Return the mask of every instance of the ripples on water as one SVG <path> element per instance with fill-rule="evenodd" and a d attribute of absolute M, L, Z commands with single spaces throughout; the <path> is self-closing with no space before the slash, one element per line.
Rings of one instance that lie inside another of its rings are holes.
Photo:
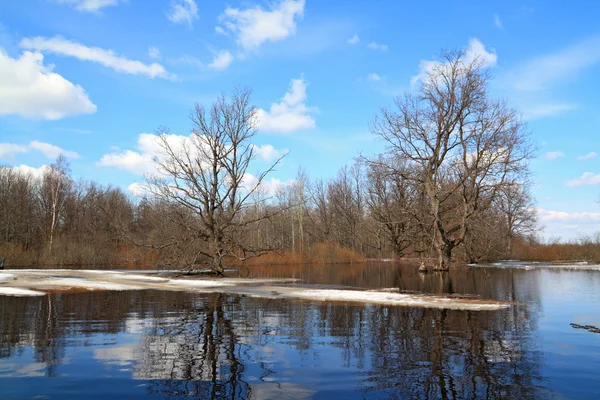
<path fill-rule="evenodd" d="M 507 310 L 476 312 L 335 303 L 313 303 L 309 301 L 253 298 L 235 295 L 153 291 L 57 294 L 36 298 L 0 297 L 0 399 L 41 398 L 71 399 L 138 398 L 324 398 L 457 398 L 600 398 L 600 334 L 571 326 L 600 326 L 600 271 L 579 271 L 548 269 L 472 268 L 445 274 L 420 275 L 405 266 L 371 264 L 346 266 L 255 267 L 250 276 L 303 278 L 305 284 L 380 288 L 395 287 L 408 292 L 467 294 L 519 303 Z"/>

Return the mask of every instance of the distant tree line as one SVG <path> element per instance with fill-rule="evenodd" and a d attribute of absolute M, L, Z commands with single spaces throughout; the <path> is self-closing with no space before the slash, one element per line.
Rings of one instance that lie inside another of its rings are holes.
<path fill-rule="evenodd" d="M 9 265 L 43 265 L 170 266 L 193 269 L 205 264 L 220 274 L 228 264 L 251 263 L 257 255 L 270 262 L 338 262 L 407 257 L 421 260 L 443 270 L 455 261 L 478 262 L 512 256 L 514 245 L 535 233 L 536 215 L 530 188 L 528 160 L 533 156 L 526 129 L 516 112 L 502 100 L 493 99 L 488 92 L 488 72 L 479 58 L 469 59 L 463 51 L 444 52 L 439 63 L 434 64 L 412 92 L 397 98 L 393 107 L 382 110 L 371 125 L 372 133 L 386 144 L 385 154 L 359 157 L 328 180 L 311 178 L 300 168 L 295 180 L 272 193 L 266 191 L 263 179 L 278 165 L 279 160 L 250 180 L 248 170 L 255 155 L 256 111 L 250 104 L 250 90 L 237 88 L 229 100 L 224 94 L 207 110 L 198 104 L 191 114 L 192 132 L 188 142 L 172 143 L 168 130 L 161 128 L 155 175 L 148 177 L 144 199 L 133 199 L 117 188 L 73 179 L 66 159 L 61 156 L 37 178 L 6 166 L 0 168 L 0 256 L 5 256 Z"/>

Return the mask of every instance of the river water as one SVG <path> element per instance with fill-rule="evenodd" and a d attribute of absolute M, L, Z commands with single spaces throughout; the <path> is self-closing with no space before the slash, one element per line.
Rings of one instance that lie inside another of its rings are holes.
<path fill-rule="evenodd" d="M 413 267 L 384 263 L 379 264 L 279 267 L 253 267 L 243 276 L 301 278 L 303 285 L 320 287 L 397 288 L 407 293 L 455 294 L 515 302 L 511 307 L 497 311 L 461 311 L 291 299 L 261 298 L 221 293 L 199 293 L 153 290 L 56 293 L 40 297 L 0 297 L 0 399 L 102 399 L 119 398 L 284 399 L 307 398 L 324 399 L 363 398 L 436 399 L 499 398 L 522 399 L 600 399 L 600 329 L 600 294 L 600 271 L 542 267 L 533 269 L 512 265 L 467 268 L 447 273 L 420 275 Z"/>

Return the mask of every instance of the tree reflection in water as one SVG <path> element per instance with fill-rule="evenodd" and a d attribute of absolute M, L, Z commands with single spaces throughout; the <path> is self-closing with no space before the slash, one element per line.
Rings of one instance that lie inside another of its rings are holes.
<path fill-rule="evenodd" d="M 150 291 L 50 295 L 44 298 L 0 298 L 0 364 L 29 348 L 34 348 L 34 362 L 43 363 L 45 376 L 54 376 L 61 364 L 68 362 L 70 348 L 87 346 L 94 335 L 119 335 L 127 331 L 128 322 L 142 320 L 148 321 L 137 337 L 128 371 L 132 380 L 145 381 L 147 394 L 165 398 L 227 398 L 234 399 L 326 396 L 330 393 L 351 397 L 378 397 L 435 399 L 468 398 L 538 398 L 541 384 L 539 351 L 533 332 L 536 328 L 535 286 L 525 278 L 515 280 L 516 271 L 492 271 L 493 285 L 489 276 L 459 275 L 431 276 L 424 280 L 417 275 L 385 272 L 383 287 L 394 285 L 403 290 L 454 291 L 519 301 L 531 301 L 530 305 L 517 305 L 506 310 L 493 312 L 473 312 L 363 305 L 354 305 L 209 294 Z M 355 279 L 365 279 L 364 271 L 356 274 Z"/>

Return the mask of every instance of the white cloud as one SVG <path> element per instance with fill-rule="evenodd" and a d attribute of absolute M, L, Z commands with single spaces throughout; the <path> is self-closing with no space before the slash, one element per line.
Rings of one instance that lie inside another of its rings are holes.
<path fill-rule="evenodd" d="M 57 158 L 61 154 L 68 158 L 75 158 L 75 159 L 80 157 L 78 153 L 72 151 L 68 151 L 54 145 L 37 141 L 33 141 L 28 145 L 31 149 L 39 151 L 44 154 L 48 158 L 52 159 Z"/>
<path fill-rule="evenodd" d="M 371 73 L 367 75 L 367 80 L 372 81 L 380 81 L 382 80 L 381 76 L 380 76 L 376 73 Z"/>
<path fill-rule="evenodd" d="M 43 65 L 43 54 L 25 51 L 18 59 L 13 59 L 0 48 L 0 115 L 17 114 L 27 118 L 38 118 L 54 120 L 73 115 L 92 113 L 96 112 L 96 106 L 91 102 L 83 88 L 70 82 L 57 73 L 52 72 L 52 67 Z"/>
<path fill-rule="evenodd" d="M 375 42 L 372 42 L 368 44 L 367 47 L 371 49 L 384 52 L 388 50 L 388 45 L 384 44 L 380 44 Z"/>
<path fill-rule="evenodd" d="M 154 46 L 152 46 L 148 48 L 148 56 L 152 59 L 159 59 L 161 58 L 161 54 L 160 50 L 156 47 Z"/>
<path fill-rule="evenodd" d="M 26 153 L 28 150 L 27 146 L 14 144 L 10 143 L 0 143 L 0 159 L 13 159 L 15 154 L 22 153 Z"/>
<path fill-rule="evenodd" d="M 545 225 L 544 232 L 546 237 L 561 237 L 567 239 L 576 239 L 587 234 L 592 234 L 598 231 L 598 224 L 600 221 L 600 212 L 571 212 L 537 209 L 539 222 Z"/>
<path fill-rule="evenodd" d="M 273 177 L 269 179 L 265 179 L 261 182 L 259 187 L 261 191 L 270 196 L 274 195 L 281 189 L 294 183 L 295 181 L 293 180 L 285 182 Z M 242 181 L 242 186 L 247 190 L 252 190 L 257 186 L 258 182 L 258 178 L 251 174 L 246 173 Z"/>
<path fill-rule="evenodd" d="M 502 30 L 504 29 L 503 26 L 502 22 L 498 14 L 494 14 L 494 25 L 498 28 Z"/>
<path fill-rule="evenodd" d="M 231 64 L 233 60 L 233 56 L 230 52 L 225 50 L 222 50 L 215 54 L 213 61 L 207 66 L 210 68 L 216 70 L 223 70 L 227 68 Z"/>
<path fill-rule="evenodd" d="M 600 174 L 596 174 L 591 172 L 584 172 L 580 177 L 569 181 L 566 184 L 566 186 L 573 187 L 579 186 L 594 185 L 600 185 Z"/>
<path fill-rule="evenodd" d="M 55 0 L 59 3 L 63 4 L 67 4 L 73 6 L 76 10 L 84 12 L 98 12 L 101 8 L 118 5 L 119 4 L 128 0 Z"/>
<path fill-rule="evenodd" d="M 167 18 L 174 23 L 186 23 L 190 28 L 193 24 L 193 20 L 198 19 L 198 7 L 195 0 L 172 0 L 172 4 L 171 8 L 167 14 Z"/>
<path fill-rule="evenodd" d="M 39 151 L 45 156 L 50 159 L 55 159 L 61 154 L 68 158 L 80 158 L 79 154 L 75 152 L 65 150 L 57 146 L 47 143 L 37 141 L 33 141 L 26 145 L 22 145 L 7 143 L 0 143 L 0 158 L 13 160 L 15 155 L 21 153 L 28 153 L 32 151 Z"/>
<path fill-rule="evenodd" d="M 136 150 L 124 150 L 116 149 L 112 152 L 105 155 L 95 164 L 99 166 L 116 167 L 138 175 L 151 174 L 158 174 L 154 160 L 157 157 L 162 160 L 165 156 L 160 144 L 159 135 L 147 133 L 141 133 L 138 137 L 138 141 L 136 146 Z M 185 146 L 194 149 L 194 144 L 191 143 L 191 137 L 187 136 L 172 134 L 166 135 L 167 141 L 171 147 L 177 151 Z"/>
<path fill-rule="evenodd" d="M 352 45 L 357 44 L 360 40 L 358 35 L 356 34 L 355 33 L 352 37 L 347 40 L 347 43 Z"/>
<path fill-rule="evenodd" d="M 302 17 L 304 12 L 305 0 L 282 0 L 271 5 L 270 10 L 263 10 L 262 7 L 257 5 L 251 8 L 243 9 L 227 7 L 223 14 L 218 18 L 223 25 L 220 30 L 222 32 L 228 31 L 236 37 L 237 42 L 241 48 L 247 51 L 257 50 L 263 43 L 268 41 L 273 42 L 280 41 L 294 34 L 296 30 L 296 20 Z"/>
<path fill-rule="evenodd" d="M 565 155 L 563 152 L 559 151 L 554 151 L 552 152 L 548 152 L 545 154 L 545 158 L 549 160 L 555 160 L 559 158 L 565 157 Z"/>
<path fill-rule="evenodd" d="M 44 173 L 49 167 L 48 165 L 43 165 L 38 168 L 32 167 L 24 164 L 20 164 L 22 165 L 10 167 L 19 174 L 26 176 L 30 176 L 35 179 L 40 179 Z"/>
<path fill-rule="evenodd" d="M 258 129 L 265 132 L 287 133 L 304 129 L 310 129 L 315 127 L 315 121 L 309 113 L 315 109 L 311 108 L 306 105 L 306 83 L 303 78 L 298 79 L 292 79 L 288 92 L 285 94 L 280 103 L 273 103 L 268 111 L 261 109 L 257 109 Z"/>
<path fill-rule="evenodd" d="M 578 156 L 577 159 L 583 161 L 593 159 L 597 157 L 597 153 L 595 152 L 591 152 L 587 154 L 582 156 Z"/>
<path fill-rule="evenodd" d="M 497 61 L 497 55 L 493 52 L 488 52 L 482 42 L 475 38 L 471 38 L 469 41 L 469 45 L 465 52 L 462 60 L 464 63 L 468 63 L 472 62 L 476 59 L 480 60 L 480 61 L 484 67 L 493 67 Z M 411 83 L 416 84 L 417 82 L 425 80 L 429 75 L 437 66 L 441 65 L 439 61 L 421 60 L 419 68 L 419 73 L 411 78 Z"/>
<path fill-rule="evenodd" d="M 273 162 L 277 160 L 283 156 L 288 151 L 281 151 L 275 148 L 269 144 L 259 146 L 253 145 L 254 152 L 258 157 L 267 162 Z"/>
<path fill-rule="evenodd" d="M 538 209 L 538 216 L 541 221 L 551 221 L 574 222 L 593 222 L 595 223 L 600 222 L 600 212 L 580 212 L 572 213 L 557 211 Z"/>
<path fill-rule="evenodd" d="M 131 60 L 127 58 L 116 55 L 112 50 L 108 50 L 96 47 L 88 47 L 77 42 L 71 41 L 59 36 L 51 38 L 37 37 L 23 39 L 19 45 L 23 48 L 30 49 L 42 52 L 48 52 L 60 55 L 74 57 L 80 60 L 95 62 L 119 72 L 136 75 L 145 75 L 151 78 L 157 78 L 174 79 L 175 76 L 167 72 L 163 66 L 157 63 L 153 63 L 148 65 L 136 60 Z"/>
<path fill-rule="evenodd" d="M 572 79 L 580 72 L 589 67 L 600 62 L 600 36 L 595 36 L 571 46 L 556 53 L 544 55 L 533 59 L 516 69 L 510 72 L 506 79 L 512 82 L 516 91 L 532 92 L 550 89 L 559 82 Z"/>
<path fill-rule="evenodd" d="M 130 193 L 134 196 L 138 197 L 142 197 L 150 193 L 146 184 L 143 184 L 139 182 L 134 182 L 128 186 L 128 189 Z"/>

